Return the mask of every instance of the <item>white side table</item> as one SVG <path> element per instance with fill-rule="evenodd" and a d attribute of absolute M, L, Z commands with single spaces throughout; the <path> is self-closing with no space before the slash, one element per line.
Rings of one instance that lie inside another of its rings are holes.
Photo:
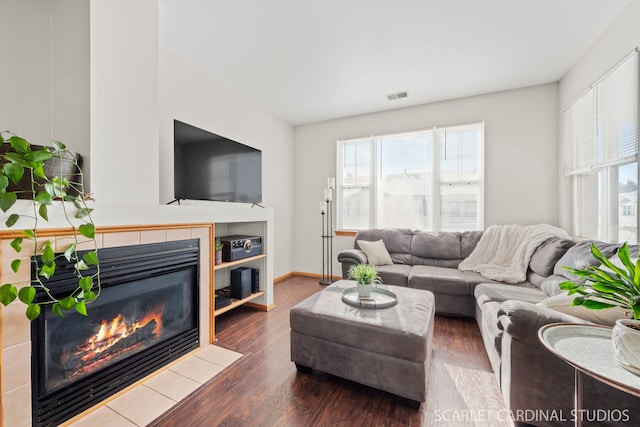
<path fill-rule="evenodd" d="M 576 410 L 574 420 L 575 426 L 582 426 L 582 420 L 580 416 L 582 407 L 582 382 L 580 373 L 585 374 L 599 381 L 640 398 L 640 377 L 622 368 L 615 363 L 611 336 L 612 328 L 604 326 L 567 323 L 556 323 L 543 326 L 538 333 L 540 339 L 547 349 L 570 365 L 575 368 L 575 396 L 574 405 Z"/>

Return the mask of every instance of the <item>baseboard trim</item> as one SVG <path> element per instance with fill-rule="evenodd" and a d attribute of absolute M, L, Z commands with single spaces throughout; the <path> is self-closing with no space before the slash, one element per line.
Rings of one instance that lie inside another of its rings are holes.
<path fill-rule="evenodd" d="M 293 276 L 311 277 L 314 278 L 322 278 L 322 274 L 303 272 L 295 271 L 290 274 Z M 330 277 L 334 280 L 341 280 L 343 276 L 335 276 Z"/>

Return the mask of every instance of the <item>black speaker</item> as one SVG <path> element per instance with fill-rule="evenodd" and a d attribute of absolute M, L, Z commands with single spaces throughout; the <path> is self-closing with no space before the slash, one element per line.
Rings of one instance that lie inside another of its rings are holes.
<path fill-rule="evenodd" d="M 242 299 L 246 298 L 251 295 L 252 283 L 251 273 L 251 269 L 243 267 L 242 267 L 231 270 L 231 298 L 236 299 Z"/>
<path fill-rule="evenodd" d="M 252 293 L 256 293 L 260 291 L 259 286 L 259 269 L 251 269 L 251 289 Z"/>

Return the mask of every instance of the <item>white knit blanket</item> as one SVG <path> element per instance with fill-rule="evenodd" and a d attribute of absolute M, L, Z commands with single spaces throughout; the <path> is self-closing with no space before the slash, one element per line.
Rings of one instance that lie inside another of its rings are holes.
<path fill-rule="evenodd" d="M 458 268 L 463 271 L 474 271 L 489 279 L 510 283 L 518 283 L 526 280 L 527 268 L 532 255 L 539 245 L 552 237 L 570 238 L 567 232 L 559 228 L 546 224 L 541 224 L 526 226 L 514 224 L 512 225 L 492 225 L 484 232 L 480 240 L 470 256 L 461 262 Z"/>

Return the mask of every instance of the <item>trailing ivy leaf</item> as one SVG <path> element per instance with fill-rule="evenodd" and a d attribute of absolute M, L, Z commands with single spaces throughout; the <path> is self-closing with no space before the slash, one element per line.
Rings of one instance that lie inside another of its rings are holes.
<path fill-rule="evenodd" d="M 61 307 L 59 303 L 54 303 L 52 306 L 52 312 L 58 316 L 60 317 L 64 317 Z"/>
<path fill-rule="evenodd" d="M 29 150 L 29 143 L 23 138 L 13 135 L 15 136 L 10 137 L 8 141 L 13 149 L 19 153 L 26 154 Z"/>
<path fill-rule="evenodd" d="M 46 192 L 42 191 L 36 195 L 36 196 L 34 200 L 38 203 L 46 205 L 51 205 L 52 201 L 52 198 L 50 194 Z"/>
<path fill-rule="evenodd" d="M 45 150 L 34 150 L 36 151 L 32 151 L 25 154 L 25 159 L 31 162 L 38 163 L 40 163 L 53 157 L 51 153 L 49 151 Z"/>
<path fill-rule="evenodd" d="M 74 243 L 75 244 L 71 244 L 64 253 L 64 255 L 65 259 L 69 262 L 71 262 L 72 257 L 76 250 L 76 244 Z"/>
<path fill-rule="evenodd" d="M 98 263 L 98 257 L 96 251 L 92 251 L 85 254 L 84 255 L 82 259 L 86 264 L 87 265 L 97 265 Z"/>
<path fill-rule="evenodd" d="M 85 276 L 87 277 L 83 277 L 80 279 L 78 284 L 81 289 L 86 292 L 90 291 L 93 285 L 93 281 L 91 276 Z"/>
<path fill-rule="evenodd" d="M 14 213 L 9 216 L 5 223 L 5 225 L 9 228 L 16 224 L 20 217 L 20 215 Z"/>
<path fill-rule="evenodd" d="M 40 275 L 46 278 L 47 279 L 49 279 L 54 275 L 56 266 L 54 262 L 53 264 L 49 265 L 43 265 L 40 270 Z"/>
<path fill-rule="evenodd" d="M 39 215 L 46 221 L 48 221 L 48 210 L 47 205 L 43 204 L 41 204 L 38 209 Z"/>
<path fill-rule="evenodd" d="M 14 273 L 17 273 L 20 267 L 21 263 L 21 259 L 14 259 L 11 263 L 11 268 Z"/>
<path fill-rule="evenodd" d="M 7 212 L 15 203 L 17 199 L 17 196 L 15 192 L 0 192 L 0 208 L 3 212 Z"/>
<path fill-rule="evenodd" d="M 76 302 L 74 298 L 72 296 L 68 296 L 59 301 L 60 306 L 65 310 L 69 311 L 73 308 Z"/>
<path fill-rule="evenodd" d="M 0 134 L 0 144 L 4 144 L 5 141 L 3 136 L 2 135 L 1 131 Z"/>
<path fill-rule="evenodd" d="M 89 215 L 93 210 L 94 209 L 86 208 L 80 208 L 76 213 L 75 217 L 79 219 L 83 218 Z"/>
<path fill-rule="evenodd" d="M 17 253 L 21 252 L 23 239 L 22 237 L 17 237 L 11 241 L 10 245 Z"/>
<path fill-rule="evenodd" d="M 48 178 L 46 175 L 44 168 L 44 164 L 38 164 L 33 168 L 33 172 L 35 176 L 40 178 L 45 181 L 49 179 Z"/>
<path fill-rule="evenodd" d="M 36 289 L 31 286 L 27 286 L 29 287 L 24 287 L 19 290 L 18 292 L 18 296 L 19 300 L 28 305 L 32 303 L 35 298 L 36 294 Z"/>
<path fill-rule="evenodd" d="M 90 223 L 85 223 L 87 224 L 83 224 L 78 227 L 78 230 L 81 235 L 90 239 L 93 239 L 95 235 L 95 229 L 94 225 Z"/>
<path fill-rule="evenodd" d="M 4 175 L 0 175 L 0 191 L 5 191 L 9 184 L 9 182 L 8 178 Z"/>
<path fill-rule="evenodd" d="M 16 165 L 18 165 L 24 168 L 31 168 L 34 164 L 27 159 L 24 154 L 19 153 L 15 152 L 8 152 L 4 154 L 4 157 L 9 160 Z"/>
<path fill-rule="evenodd" d="M 51 241 L 46 241 L 44 245 L 42 256 L 42 262 L 47 266 L 54 264 L 55 259 L 55 255 L 51 245 Z"/>
<path fill-rule="evenodd" d="M 40 315 L 41 311 L 41 307 L 37 304 L 30 304 L 27 306 L 26 313 L 26 317 L 31 321 L 35 320 Z"/>
<path fill-rule="evenodd" d="M 90 291 L 86 291 L 85 293 L 84 291 L 84 297 L 85 301 L 90 302 L 95 300 L 96 299 L 96 295 L 94 292 Z"/>
<path fill-rule="evenodd" d="M 75 265 L 74 263 L 74 268 L 79 271 L 81 271 L 88 270 L 89 268 L 83 260 L 79 260 Z"/>
<path fill-rule="evenodd" d="M 66 148 L 65 144 L 59 141 L 55 140 L 51 140 L 51 143 L 53 147 L 56 151 L 62 151 L 66 149 Z"/>
<path fill-rule="evenodd" d="M 24 168 L 22 165 L 15 163 L 5 163 L 3 166 L 3 171 L 5 176 L 11 180 L 14 184 L 18 184 L 22 178 L 24 174 Z"/>
<path fill-rule="evenodd" d="M 86 304 L 84 300 L 80 300 L 76 305 L 75 308 L 78 313 L 84 316 L 86 316 L 88 315 L 86 307 Z"/>
<path fill-rule="evenodd" d="M 54 196 L 55 194 L 55 189 L 53 184 L 49 182 L 46 182 L 44 186 L 45 190 L 50 196 Z"/>
<path fill-rule="evenodd" d="M 0 287 L 0 303 L 6 306 L 15 300 L 17 296 L 17 289 L 14 285 L 10 284 L 5 284 Z"/>

